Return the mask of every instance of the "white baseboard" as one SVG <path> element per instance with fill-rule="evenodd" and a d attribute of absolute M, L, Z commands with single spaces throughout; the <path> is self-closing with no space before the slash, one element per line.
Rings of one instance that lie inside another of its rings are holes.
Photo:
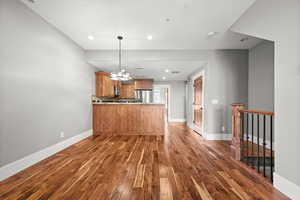
<path fill-rule="evenodd" d="M 29 155 L 21 159 L 8 164 L 0 168 L 0 181 L 1 181 L 25 169 L 35 164 L 40 161 L 45 159 L 50 156 L 74 144 L 92 135 L 92 130 L 90 130 L 80 134 L 53 145 L 44 149 Z"/>
<path fill-rule="evenodd" d="M 186 119 L 169 119 L 168 122 L 186 122 Z"/>
<path fill-rule="evenodd" d="M 188 128 L 193 129 L 193 124 L 189 123 L 187 123 Z"/>
<path fill-rule="evenodd" d="M 206 133 L 205 135 L 205 139 L 208 140 L 228 140 L 228 141 L 232 139 L 232 135 L 231 134 L 223 133 Z"/>
<path fill-rule="evenodd" d="M 271 145 L 270 140 L 266 140 L 265 143 L 266 141 L 266 148 L 269 149 L 271 148 Z M 259 145 L 263 146 L 263 138 L 259 138 Z M 253 136 L 253 141 L 254 139 L 253 143 L 256 144 L 257 144 L 257 137 L 255 136 Z M 249 138 L 250 143 L 252 140 L 252 134 L 249 134 L 248 136 Z M 244 139 L 246 142 L 247 138 L 247 137 L 244 133 Z M 273 146 L 273 151 L 274 149 L 274 144 Z"/>
<path fill-rule="evenodd" d="M 300 187 L 292 182 L 281 176 L 275 173 L 273 174 L 274 182 L 274 187 L 284 194 L 290 198 L 294 200 L 300 200 Z"/>

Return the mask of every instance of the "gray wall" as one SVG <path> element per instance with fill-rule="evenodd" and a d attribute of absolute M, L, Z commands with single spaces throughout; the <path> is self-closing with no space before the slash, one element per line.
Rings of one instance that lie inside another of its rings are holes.
<path fill-rule="evenodd" d="M 300 147 L 299 143 L 300 139 L 300 128 L 299 124 L 300 118 L 300 43 L 300 0 L 294 0 L 285 1 L 279 0 L 259 0 L 240 18 L 232 28 L 233 31 L 270 40 L 275 42 L 275 59 L 274 63 L 275 67 L 274 71 L 275 77 L 275 103 L 274 107 L 275 115 L 275 158 L 275 170 L 277 174 L 291 181 L 300 186 Z M 276 187 L 276 179 L 275 184 Z"/>
<path fill-rule="evenodd" d="M 122 62 L 126 64 L 126 69 L 137 77 L 140 78 L 153 78 L 157 81 L 163 81 L 162 77 L 166 76 L 168 81 L 186 80 L 187 76 L 199 68 L 199 66 L 202 66 L 204 58 L 206 58 L 210 51 L 206 50 L 125 50 L 122 55 Z M 117 70 L 118 63 L 118 50 L 89 50 L 85 52 L 87 61 L 101 70 L 109 72 L 113 70 Z M 163 69 L 167 68 L 171 71 L 181 71 L 177 74 L 166 74 Z M 135 68 L 141 66 L 145 68 L 141 70 Z"/>
<path fill-rule="evenodd" d="M 0 7 L 0 92 L 0 167 L 23 157 L 37 151 L 83 132 L 91 129 L 91 107 L 90 100 L 92 92 L 93 78 L 93 69 L 85 61 L 83 50 L 77 46 L 69 39 L 39 17 L 17 0 L 0 0 Z M 60 138 L 60 131 L 65 131 L 65 138 Z"/>
<path fill-rule="evenodd" d="M 248 86 L 249 84 L 248 93 L 248 105 L 249 109 L 269 111 L 274 111 L 274 43 L 269 41 L 265 41 L 260 44 L 249 51 L 249 73 Z"/>
<path fill-rule="evenodd" d="M 208 134 L 231 133 L 231 103 L 247 103 L 248 97 L 248 50 L 217 50 L 215 51 L 210 51 L 210 56 L 207 57 L 207 64 L 198 71 L 205 70 L 204 79 L 204 135 Z M 188 124 L 192 124 L 193 114 L 192 106 L 193 98 L 193 82 L 189 80 L 188 93 L 188 107 L 187 114 Z M 213 104 L 211 100 L 217 100 L 219 104 Z M 191 74 L 190 78 L 196 74 L 198 72 Z M 221 130 L 224 125 L 225 131 Z"/>
<path fill-rule="evenodd" d="M 155 81 L 154 84 L 159 85 L 170 85 L 171 90 L 170 99 L 170 110 L 171 120 L 174 119 L 186 119 L 185 114 L 186 114 L 185 105 L 185 82 L 183 81 Z"/>

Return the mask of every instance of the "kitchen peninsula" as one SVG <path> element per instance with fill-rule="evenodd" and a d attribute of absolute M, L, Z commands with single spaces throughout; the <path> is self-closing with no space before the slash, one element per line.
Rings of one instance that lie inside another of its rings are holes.
<path fill-rule="evenodd" d="M 150 92 L 153 88 L 153 80 L 148 79 L 140 80 L 135 80 L 130 83 L 122 83 L 110 80 L 104 72 L 96 72 L 96 99 L 93 100 L 93 132 L 94 136 L 103 135 L 164 135 L 165 130 L 166 112 L 165 104 L 157 104 L 147 100 L 146 102 L 137 98 L 137 94 L 145 90 L 145 93 Z M 102 99 L 103 100 L 97 100 L 97 98 Z M 109 100 L 105 97 L 110 97 Z M 103 99 L 107 99 L 104 102 Z"/>
<path fill-rule="evenodd" d="M 93 106 L 93 125 L 94 135 L 112 134 L 121 135 L 163 135 L 165 127 L 165 104 L 154 104 L 132 103 L 95 103 Z"/>

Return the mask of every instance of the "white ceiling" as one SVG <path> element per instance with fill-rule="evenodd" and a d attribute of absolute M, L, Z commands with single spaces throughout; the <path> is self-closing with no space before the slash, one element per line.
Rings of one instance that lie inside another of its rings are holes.
<path fill-rule="evenodd" d="M 95 49 L 117 49 L 117 44 L 116 35 L 123 35 L 125 38 L 123 43 L 124 49 L 246 49 L 254 46 L 261 41 L 252 37 L 244 42 L 240 42 L 240 38 L 245 37 L 228 31 L 230 27 L 256 0 L 38 0 L 34 3 L 31 3 L 27 0 L 23 0 L 26 4 L 45 19 L 64 33 L 86 50 Z M 206 34 L 212 31 L 219 33 L 214 36 L 210 37 Z M 152 35 L 154 39 L 150 41 L 146 39 L 147 35 Z M 92 41 L 88 39 L 88 35 L 92 35 L 96 38 Z M 165 20 L 170 18 L 170 22 Z"/>
<path fill-rule="evenodd" d="M 115 51 L 118 47 L 117 35 L 124 35 L 123 45 L 123 65 L 136 77 L 154 78 L 156 80 L 162 80 L 163 75 L 168 80 L 186 80 L 188 76 L 206 64 L 207 58 L 206 51 L 193 51 L 193 49 L 209 50 L 214 49 L 249 49 L 261 42 L 261 40 L 236 33 L 229 30 L 234 23 L 256 0 L 35 0 L 35 3 L 31 3 L 27 0 L 23 0 L 24 3 L 86 50 L 87 61 L 100 70 L 109 72 L 118 70 L 118 55 Z M 165 73 L 165 69 L 172 71 L 179 71 L 179 74 Z M 147 40 L 147 35 L 153 35 L 153 40 Z M 208 36 L 208 32 L 218 32 L 212 36 Z M 95 40 L 87 39 L 91 34 Z M 241 43 L 241 38 L 249 38 Z M 141 67 L 145 69 L 135 69 Z"/>

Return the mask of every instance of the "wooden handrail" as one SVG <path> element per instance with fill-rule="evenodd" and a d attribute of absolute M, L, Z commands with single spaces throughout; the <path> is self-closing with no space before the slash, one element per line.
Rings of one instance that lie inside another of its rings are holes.
<path fill-rule="evenodd" d="M 253 110 L 239 110 L 239 112 L 244 113 L 249 113 L 258 114 L 265 115 L 269 115 L 273 116 L 274 114 L 274 112 L 265 111 Z"/>

